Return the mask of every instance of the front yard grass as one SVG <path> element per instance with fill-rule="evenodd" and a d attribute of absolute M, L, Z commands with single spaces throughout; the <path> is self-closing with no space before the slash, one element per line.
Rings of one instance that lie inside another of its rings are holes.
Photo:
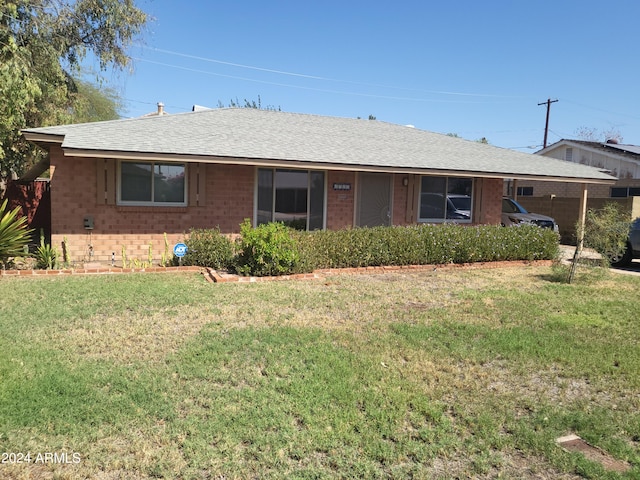
<path fill-rule="evenodd" d="M 211 285 L 195 274 L 0 279 L 0 442 L 1 478 L 112 479 L 181 478 L 185 479 L 308 478 L 536 478 L 640 478 L 640 278 L 606 275 L 572 285 L 555 282 L 551 267 L 519 267 L 498 269 L 327 277 L 323 280 Z M 625 473 L 610 472 L 579 454 L 564 452 L 554 440 L 572 432 L 632 467 Z M 31 454 L 31 462 L 18 464 L 6 453 Z M 58 454 L 45 462 L 44 452 Z"/>

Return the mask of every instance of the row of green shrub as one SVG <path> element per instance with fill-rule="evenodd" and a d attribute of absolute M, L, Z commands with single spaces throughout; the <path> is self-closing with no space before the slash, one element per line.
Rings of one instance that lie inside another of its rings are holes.
<path fill-rule="evenodd" d="M 216 230 L 192 230 L 186 242 L 189 250 L 183 259 L 183 265 L 196 265 L 233 271 L 243 275 L 263 276 L 310 272 L 317 269 L 378 266 L 393 266 L 524 260 L 556 259 L 559 251 L 559 236 L 552 230 L 526 225 L 520 227 L 441 225 L 395 226 L 391 227 L 359 228 L 331 231 L 300 232 L 290 229 L 280 223 L 269 223 L 253 228 L 247 219 L 241 226 L 241 236 L 234 242 Z"/>

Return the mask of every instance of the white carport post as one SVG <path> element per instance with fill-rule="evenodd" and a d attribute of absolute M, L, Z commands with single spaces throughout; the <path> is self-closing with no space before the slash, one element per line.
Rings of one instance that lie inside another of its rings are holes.
<path fill-rule="evenodd" d="M 583 250 L 585 221 L 586 217 L 588 192 L 587 189 L 587 183 L 582 183 L 582 190 L 580 200 L 580 206 L 577 230 L 577 243 L 575 251 L 568 281 L 570 284 L 573 281 L 577 267 L 578 260 Z"/>

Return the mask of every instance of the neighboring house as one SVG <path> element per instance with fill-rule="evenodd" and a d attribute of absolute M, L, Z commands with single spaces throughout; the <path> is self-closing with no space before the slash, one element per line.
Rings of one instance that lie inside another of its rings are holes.
<path fill-rule="evenodd" d="M 588 192 L 589 199 L 588 208 L 599 209 L 606 203 L 613 202 L 618 203 L 634 217 L 640 215 L 640 146 L 619 144 L 614 139 L 604 143 L 589 141 L 563 139 L 537 152 L 536 155 L 594 167 L 617 178 L 614 184 L 589 185 Z M 559 225 L 561 235 L 565 241 L 573 241 L 575 236 L 575 226 L 578 219 L 578 205 L 583 189 L 579 184 L 541 181 L 508 179 L 505 183 L 504 195 L 513 196 L 528 210 L 553 217 Z"/>
<path fill-rule="evenodd" d="M 607 172 L 619 180 L 613 185 L 606 185 L 592 186 L 589 191 L 589 197 L 594 198 L 622 198 L 634 196 L 640 196 L 640 146 L 619 144 L 614 140 L 610 140 L 604 143 L 589 141 L 563 139 L 537 152 L 536 155 L 548 157 L 591 166 Z M 559 197 L 573 197 L 577 198 L 580 194 L 580 187 L 574 184 L 561 184 L 545 182 L 527 181 L 519 181 L 515 183 L 511 182 L 505 184 L 506 194 L 520 197 L 525 196 L 542 197 L 552 195 Z"/>
<path fill-rule="evenodd" d="M 251 109 L 220 108 L 173 115 L 163 115 L 105 122 L 26 129 L 25 138 L 47 150 L 50 167 L 52 244 L 60 249 L 63 242 L 71 261 L 111 261 L 113 255 L 118 263 L 123 246 L 129 258 L 147 259 L 150 244 L 154 258 L 161 258 L 165 233 L 171 245 L 187 236 L 190 229 L 219 227 L 223 233 L 237 233 L 242 220 L 249 217 L 254 225 L 275 220 L 303 229 L 336 229 L 363 226 L 456 222 L 471 224 L 500 224 L 503 181 L 508 178 L 589 184 L 609 184 L 615 179 L 589 166 L 512 151 L 462 139 L 378 121 L 329 117 Z M 451 216 L 446 207 L 448 194 L 471 198 L 468 219 L 463 215 Z"/>

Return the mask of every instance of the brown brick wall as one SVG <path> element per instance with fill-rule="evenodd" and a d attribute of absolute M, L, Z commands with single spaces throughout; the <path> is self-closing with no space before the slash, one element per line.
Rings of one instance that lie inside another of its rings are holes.
<path fill-rule="evenodd" d="M 474 197 L 474 210 L 473 214 L 474 224 L 501 224 L 502 202 L 502 198 L 503 180 L 491 178 L 480 178 L 475 180 Z"/>
<path fill-rule="evenodd" d="M 329 171 L 327 177 L 327 214 L 326 227 L 330 230 L 335 230 L 345 228 L 352 227 L 354 223 L 355 193 L 356 174 L 354 172 L 340 171 Z M 333 190 L 333 183 L 351 184 L 351 190 Z"/>
<path fill-rule="evenodd" d="M 191 228 L 211 228 L 219 226 L 223 233 L 237 233 L 243 218 L 253 218 L 254 167 L 248 166 L 207 164 L 205 169 L 206 181 L 206 200 L 203 206 L 175 207 L 145 207 L 97 205 L 96 159 L 65 158 L 59 148 L 51 151 L 51 161 L 55 168 L 51 180 L 51 203 L 52 245 L 61 250 L 66 236 L 67 253 L 72 262 L 89 261 L 110 262 L 114 251 L 119 264 L 123 245 L 129 257 L 146 261 L 150 242 L 155 259 L 159 260 L 164 250 L 164 235 L 166 231 L 171 246 L 183 239 Z M 86 215 L 94 218 L 94 230 L 85 230 L 83 220 Z"/>
<path fill-rule="evenodd" d="M 86 158 L 65 158 L 60 148 L 53 148 L 51 152 L 52 175 L 51 180 L 51 207 L 52 245 L 62 251 L 64 242 L 68 257 L 72 263 L 91 261 L 110 263 L 114 253 L 116 264 L 121 264 L 123 246 L 128 259 L 148 260 L 150 244 L 154 260 L 159 261 L 165 249 L 165 232 L 170 249 L 193 228 L 220 228 L 223 233 L 238 234 L 240 223 L 246 218 L 253 218 L 254 203 L 255 167 L 238 165 L 201 164 L 198 169 L 205 175 L 204 190 L 205 200 L 199 199 L 198 206 L 176 207 L 143 207 L 110 205 L 104 202 L 104 192 L 98 192 L 99 188 L 108 188 L 105 182 L 98 182 L 98 164 L 101 160 Z M 354 223 L 356 173 L 346 171 L 328 171 L 327 176 L 327 229 L 351 228 Z M 393 176 L 393 225 L 415 224 L 419 176 L 397 174 Z M 474 223 L 499 223 L 502 189 L 502 179 L 476 179 Z M 333 183 L 351 183 L 351 190 L 333 190 Z M 83 220 L 87 215 L 93 218 L 94 227 L 91 231 L 84 228 Z M 406 177 L 408 185 L 402 183 Z M 188 188 L 196 188 L 190 184 Z"/>
<path fill-rule="evenodd" d="M 412 186 L 409 181 L 409 175 L 401 175 L 397 174 L 393 176 L 393 190 L 392 213 L 392 225 L 406 225 L 415 223 L 415 218 L 413 204 L 414 204 L 414 198 Z M 407 185 L 406 186 L 402 183 L 406 180 Z"/>

